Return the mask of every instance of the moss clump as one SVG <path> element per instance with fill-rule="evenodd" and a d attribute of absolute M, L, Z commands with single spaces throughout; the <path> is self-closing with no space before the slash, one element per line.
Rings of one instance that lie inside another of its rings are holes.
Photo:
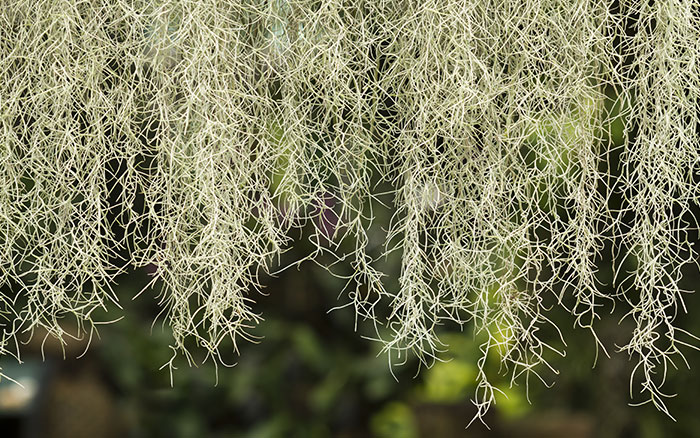
<path fill-rule="evenodd" d="M 188 357 L 192 341 L 219 361 L 259 320 L 250 293 L 291 242 L 289 230 L 309 226 L 318 253 L 331 253 L 351 267 L 349 302 L 361 317 L 374 318 L 378 302 L 392 309 L 379 336 L 389 351 L 415 354 L 429 366 L 442 346 L 436 328 L 446 322 L 472 325 L 484 340 L 475 401 L 482 415 L 494 401 L 494 390 L 482 366 L 493 349 L 513 377 L 534 375 L 560 350 L 539 335 L 541 329 L 559 330 L 547 317 L 545 303 L 552 298 L 573 314 L 577 326 L 593 331 L 603 301 L 627 306 L 636 328 L 625 350 L 638 361 L 642 395 L 663 411 L 662 376 L 682 345 L 697 348 L 697 339 L 673 322 L 682 305 L 681 268 L 698 261 L 687 236 L 696 225 L 690 211 L 697 205 L 699 52 L 700 26 L 693 0 L 612 2 L 545 0 L 464 3 L 453 0 L 409 2 L 279 0 L 275 1 L 31 1 L 19 0 L 0 11 L 0 282 L 8 293 L 0 296 L 3 353 L 19 355 L 15 340 L 20 333 L 40 328 L 59 338 L 66 336 L 59 321 L 74 317 L 80 333 L 93 332 L 95 311 L 119 305 L 110 288 L 116 275 L 128 267 L 155 266 L 163 315 L 174 331 L 173 352 Z M 618 297 L 601 292 L 595 263 L 609 243 L 635 265 Z M 387 186 L 396 206 L 381 255 L 376 253 L 373 207 Z M 402 256 L 397 288 L 384 281 L 377 261 L 396 250 Z M 606 158 L 621 147 L 621 174 Z M 622 199 L 621 209 L 610 205 L 614 195 Z M 609 89 L 620 102 L 609 105 Z"/>

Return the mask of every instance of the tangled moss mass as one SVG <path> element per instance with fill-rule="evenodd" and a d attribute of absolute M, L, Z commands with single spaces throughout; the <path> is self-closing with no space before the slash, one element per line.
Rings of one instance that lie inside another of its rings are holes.
<path fill-rule="evenodd" d="M 615 305 L 624 309 L 634 328 L 621 348 L 638 364 L 630 380 L 634 401 L 649 401 L 665 412 L 662 388 L 668 368 L 683 357 L 682 348 L 698 348 L 699 340 L 674 321 L 685 310 L 681 270 L 695 266 L 700 162 L 700 3 L 696 0 L 482 0 L 171 0 L 0 0 L 0 274 L 1 352 L 19 356 L 20 341 L 36 331 L 60 338 L 68 337 L 63 319 L 78 325 L 77 336 L 91 336 L 105 311 L 120 306 L 112 288 L 116 276 L 130 268 L 151 268 L 164 322 L 172 328 L 174 355 L 193 360 L 193 348 L 223 364 L 261 318 L 252 302 L 263 278 L 281 268 L 282 253 L 301 241 L 313 248 L 306 258 L 350 272 L 342 302 L 376 323 L 378 339 L 394 359 L 414 355 L 429 367 L 442 347 L 438 327 L 451 322 L 480 334 L 482 356 L 475 400 L 480 415 L 489 410 L 497 390 L 484 370 L 487 357 L 495 356 L 515 379 L 538 378 L 553 355 L 564 354 L 564 343 L 542 333 L 560 333 L 547 313 L 552 305 L 568 310 L 576 326 L 590 331 L 603 352 L 605 348 L 596 334 L 596 319 Z M 615 273 L 615 293 L 606 292 L 599 277 L 599 261 L 610 252 Z M 398 278 L 388 278 L 381 266 L 395 253 L 401 262 Z M 391 208 L 392 220 L 378 224 L 375 209 Z"/>

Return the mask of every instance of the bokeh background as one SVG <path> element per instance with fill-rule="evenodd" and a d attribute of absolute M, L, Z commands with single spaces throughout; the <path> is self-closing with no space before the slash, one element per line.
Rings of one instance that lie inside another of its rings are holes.
<path fill-rule="evenodd" d="M 560 375 L 540 370 L 551 389 L 534 379 L 511 387 L 505 371 L 493 366 L 488 370 L 503 392 L 485 419 L 490 430 L 478 421 L 465 429 L 476 411 L 469 399 L 475 388 L 480 339 L 470 327 L 442 327 L 442 338 L 448 351 L 430 368 L 421 367 L 415 358 L 390 358 L 372 338 L 377 335 L 370 321 L 356 320 L 351 306 L 328 311 L 348 301 L 340 294 L 345 282 L 312 262 L 289 268 L 276 276 L 263 278 L 263 293 L 251 293 L 265 321 L 250 331 L 260 342 L 241 342 L 233 368 L 216 367 L 210 360 L 190 367 L 184 359 L 177 360 L 171 387 L 171 373 L 165 365 L 171 357 L 169 329 L 158 320 L 157 287 L 132 298 L 152 279 L 148 268 L 123 275 L 116 289 L 124 308 L 111 313 L 104 320 L 122 317 L 118 322 L 99 326 L 87 349 L 88 339 L 71 340 L 63 347 L 38 333 L 23 348 L 22 366 L 13 357 L 0 357 L 3 372 L 21 383 L 23 387 L 4 379 L 0 384 L 0 435 L 4 438 L 160 437 L 339 438 L 561 437 L 565 438 L 700 437 L 700 422 L 696 399 L 700 389 L 700 379 L 696 371 L 676 362 L 679 371 L 669 370 L 667 389 L 679 394 L 667 401 L 676 422 L 648 405 L 629 407 L 629 376 L 634 363 L 623 353 L 615 353 L 615 346 L 624 344 L 631 321 L 621 320 L 624 309 L 615 309 L 598 323 L 598 334 L 611 352 L 611 359 L 599 352 L 597 360 L 594 340 L 589 332 L 574 329 L 570 315 L 555 306 L 549 316 L 563 330 L 568 354 L 551 362 Z M 699 318 L 679 314 L 680 324 L 700 334 Z M 399 259 L 388 258 L 383 267 L 389 279 L 398 277 Z M 281 266 L 303 255 L 306 250 L 302 243 L 286 254 Z M 700 362 L 698 352 L 687 349 L 687 361 L 696 368 Z M 601 260 L 601 280 L 611 280 L 612 269 Z M 697 294 L 688 296 L 686 303 L 691 312 L 699 305 Z M 685 276 L 689 289 L 700 281 L 695 273 Z"/>
<path fill-rule="evenodd" d="M 64 346 L 37 333 L 22 348 L 22 364 L 10 356 L 0 357 L 2 372 L 16 381 L 0 380 L 0 437 L 5 438 L 193 438 L 197 437 L 268 438 L 449 438 L 453 437 L 622 438 L 700 437 L 700 418 L 697 398 L 700 393 L 700 352 L 685 348 L 687 363 L 676 361 L 677 370 L 668 370 L 666 389 L 679 394 L 666 401 L 675 420 L 657 411 L 652 405 L 630 406 L 629 377 L 636 361 L 616 351 L 633 329 L 622 305 L 601 310 L 602 319 L 597 322 L 597 333 L 612 356 L 608 358 L 598 349 L 590 332 L 574 329 L 573 317 L 557 305 L 547 315 L 564 332 L 566 357 L 552 357 L 551 366 L 560 373 L 540 369 L 543 378 L 551 388 L 534 379 L 511 385 L 507 371 L 498 368 L 498 360 L 491 361 L 487 370 L 502 392 L 482 424 L 478 420 L 465 429 L 477 412 L 469 400 L 475 390 L 480 339 L 470 325 L 440 327 L 445 353 L 428 369 L 412 357 L 391 357 L 381 350 L 372 321 L 357 320 L 344 294 L 343 266 L 338 266 L 335 277 L 320 266 L 333 261 L 318 257 L 317 263 L 307 262 L 262 279 L 264 290 L 249 294 L 265 321 L 249 331 L 259 342 L 240 342 L 240 354 L 230 357 L 233 367 L 222 367 L 195 355 L 195 365 L 180 357 L 172 374 L 166 366 L 172 355 L 169 329 L 159 317 L 157 286 L 138 294 L 150 281 L 153 269 L 133 270 L 121 276 L 115 290 L 124 309 L 115 309 L 101 319 L 118 321 L 100 326 L 92 339 L 68 339 Z M 700 296 L 689 293 L 685 303 L 690 314 L 678 314 L 678 325 L 696 334 L 700 333 Z M 608 247 L 597 265 L 604 292 L 614 295 L 612 250 Z M 309 230 L 301 230 L 294 246 L 279 263 L 281 267 L 308 255 L 314 248 L 303 246 Z M 387 288 L 400 274 L 400 254 L 394 252 L 377 267 L 387 274 Z M 623 143 L 623 121 L 611 116 L 611 151 Z M 697 290 L 700 280 L 696 271 L 688 270 L 682 282 L 687 290 Z M 391 221 L 392 209 L 375 209 L 377 228 Z M 608 171 L 614 174 L 617 164 L 615 152 L 611 152 Z M 615 113 L 613 92 L 607 109 Z M 71 321 L 65 320 L 65 329 L 71 333 Z M 378 316 L 386 315 L 386 309 L 377 308 Z M 556 333 L 549 334 L 556 345 Z M 697 232 L 688 236 L 697 241 Z"/>

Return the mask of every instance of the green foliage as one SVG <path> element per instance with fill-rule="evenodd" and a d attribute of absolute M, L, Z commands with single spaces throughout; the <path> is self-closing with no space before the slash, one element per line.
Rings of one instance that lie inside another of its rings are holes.
<path fill-rule="evenodd" d="M 93 335 L 99 312 L 120 306 L 111 288 L 117 275 L 132 267 L 153 269 L 163 318 L 173 332 L 173 354 L 194 363 L 193 349 L 201 349 L 213 360 L 224 365 L 260 319 L 251 296 L 266 275 L 275 271 L 297 228 L 313 247 L 306 258 L 335 257 L 326 267 L 348 266 L 346 302 L 362 317 L 377 321 L 377 335 L 394 362 L 414 354 L 426 367 L 434 364 L 443 348 L 438 328 L 447 323 L 469 327 L 481 342 L 476 364 L 475 402 L 482 416 L 499 394 L 486 362 L 494 360 L 516 380 L 542 377 L 552 358 L 563 353 L 563 337 L 546 312 L 553 305 L 568 309 L 578 327 L 595 333 L 595 322 L 605 305 L 622 306 L 635 326 L 623 349 L 637 362 L 630 388 L 667 414 L 662 387 L 668 369 L 683 358 L 682 347 L 698 348 L 698 338 L 675 322 L 684 308 L 681 270 L 698 262 L 691 240 L 697 236 L 699 51 L 700 29 L 697 0 L 631 1 L 616 2 L 545 0 L 466 3 L 454 0 L 406 2 L 288 0 L 262 1 L 116 0 L 16 1 L 0 10 L 0 262 L 1 352 L 20 356 L 17 339 L 40 328 L 55 337 Z M 607 247 L 615 257 L 617 293 L 605 293 L 596 272 Z M 401 256 L 398 278 L 387 278 L 380 266 L 393 252 Z M 319 356 L 303 331 L 292 338 L 311 356 Z M 392 219 L 379 224 L 377 210 L 393 204 Z M 77 326 L 69 334 L 64 319 Z"/>
<path fill-rule="evenodd" d="M 388 438 L 392 437 L 401 438 L 416 438 L 416 432 L 415 420 L 409 407 L 404 404 L 398 403 L 393 403 L 384 407 L 373 420 L 372 425 L 372 431 L 377 438 Z"/>

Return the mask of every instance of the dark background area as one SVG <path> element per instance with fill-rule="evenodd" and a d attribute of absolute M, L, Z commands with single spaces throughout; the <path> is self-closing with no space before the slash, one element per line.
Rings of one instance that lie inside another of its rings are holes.
<path fill-rule="evenodd" d="M 510 388 L 508 377 L 497 369 L 489 369 L 504 393 L 485 419 L 490 431 L 477 421 L 465 430 L 476 410 L 469 400 L 474 390 L 479 341 L 470 328 L 444 327 L 442 339 L 450 349 L 431 369 L 420 368 L 412 357 L 403 365 L 393 367 L 394 380 L 380 343 L 362 338 L 374 334 L 370 322 L 359 321 L 356 333 L 354 310 L 350 307 L 327 312 L 344 301 L 338 294 L 344 282 L 310 262 L 297 269 L 291 267 L 275 278 L 266 278 L 264 293 L 254 297 L 265 320 L 251 332 L 261 342 L 240 344 L 241 354 L 233 368 L 215 367 L 211 360 L 193 367 L 180 359 L 171 386 L 169 369 L 161 368 L 171 357 L 169 328 L 154 320 L 159 312 L 154 290 L 147 290 L 135 300 L 130 299 L 150 280 L 146 269 L 124 274 L 116 290 L 124 307 L 121 321 L 101 326 L 86 353 L 87 339 L 67 343 L 64 356 L 56 341 L 46 340 L 42 362 L 42 336 L 38 333 L 26 347 L 21 367 L 10 356 L 0 359 L 3 372 L 25 384 L 24 390 L 5 379 L 0 385 L 0 429 L 3 437 L 317 437 L 375 437 L 380 438 L 439 437 L 695 437 L 700 433 L 700 422 L 693 404 L 700 384 L 697 373 L 678 362 L 679 371 L 670 370 L 666 389 L 679 394 L 667 401 L 676 423 L 649 405 L 629 407 L 629 376 L 634 363 L 623 353 L 614 353 L 610 359 L 600 354 L 595 368 L 595 342 L 588 331 L 567 329 L 574 325 L 570 315 L 556 307 L 549 313 L 566 334 L 567 356 L 552 361 L 561 375 L 546 375 L 552 389 L 531 380 L 528 403 L 524 382 Z M 598 323 L 598 334 L 612 353 L 633 329 L 616 311 Z M 679 325 L 699 333 L 698 320 L 679 314 Z M 697 351 L 686 349 L 689 364 L 700 364 Z M 688 296 L 688 309 L 698 308 L 697 294 Z M 685 277 L 689 285 L 699 280 L 695 273 Z"/>

